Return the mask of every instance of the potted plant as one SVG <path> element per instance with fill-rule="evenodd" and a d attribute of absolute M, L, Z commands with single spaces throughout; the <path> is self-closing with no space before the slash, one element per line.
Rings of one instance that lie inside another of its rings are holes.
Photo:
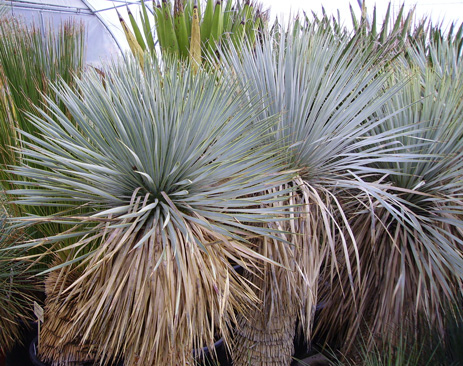
<path fill-rule="evenodd" d="M 248 273 L 249 280 L 262 290 L 259 294 L 261 306 L 239 316 L 239 326 L 235 334 L 232 356 L 235 365 L 291 364 L 297 318 L 306 340 L 310 345 L 314 313 L 319 300 L 319 283 L 330 282 L 339 265 L 337 259 L 347 257 L 343 281 L 350 284 L 359 280 L 357 274 L 350 271 L 352 263 L 356 261 L 356 242 L 350 226 L 349 217 L 357 213 L 349 211 L 356 200 L 354 192 L 371 189 L 364 181 L 383 174 L 398 175 L 394 168 L 378 170 L 370 166 L 372 160 L 395 162 L 401 161 L 401 154 L 390 155 L 382 144 L 403 133 L 404 129 L 392 129 L 376 135 L 369 132 L 381 127 L 386 117 L 368 120 L 397 92 L 398 88 L 385 88 L 388 79 L 387 66 L 393 55 L 388 53 L 391 45 L 379 48 L 364 43 L 365 39 L 361 32 L 353 35 L 339 34 L 324 22 L 302 25 L 297 20 L 294 25 L 265 37 L 261 44 L 225 51 L 223 58 L 227 74 L 235 75 L 252 100 L 262 100 L 262 116 L 279 115 L 278 123 L 274 125 L 274 137 L 289 167 L 298 171 L 298 175 L 289 185 L 281 186 L 282 191 L 290 187 L 295 190 L 287 202 L 290 218 L 270 225 L 284 230 L 281 241 L 263 240 L 258 243 L 258 251 L 284 266 L 267 263 L 261 273 Z"/>
<path fill-rule="evenodd" d="M 403 324 L 404 319 L 416 325 L 424 318 L 444 336 L 445 330 L 446 304 L 456 302 L 461 296 L 461 284 L 463 280 L 462 221 L 463 207 L 461 179 L 463 175 L 463 127 L 461 123 L 463 90 L 461 86 L 462 70 L 458 51 L 462 40 L 461 32 L 443 37 L 430 25 L 428 35 L 412 38 L 416 43 L 396 64 L 390 82 L 407 81 L 402 89 L 377 112 L 376 118 L 386 118 L 386 123 L 371 130 L 370 135 L 379 135 L 390 129 L 410 129 L 410 133 L 390 140 L 391 154 L 402 154 L 402 147 L 407 146 L 406 155 L 412 160 L 393 163 L 386 160 L 371 161 L 371 166 L 379 170 L 395 168 L 402 174 L 385 176 L 379 181 L 369 182 L 376 189 L 358 194 L 357 214 L 349 219 L 358 245 L 359 264 L 368 270 L 353 269 L 360 275 L 360 281 L 354 284 L 353 292 L 346 292 L 346 265 L 340 265 L 339 281 L 326 289 L 325 300 L 342 297 L 344 301 L 331 301 L 320 314 L 331 339 L 348 348 L 361 330 L 358 318 L 367 321 L 372 345 L 374 336 L 387 337 Z"/>
<path fill-rule="evenodd" d="M 255 290 L 233 269 L 233 263 L 256 271 L 265 256 L 253 250 L 253 239 L 279 231 L 263 225 L 284 214 L 284 208 L 269 205 L 284 198 L 285 191 L 276 196 L 267 191 L 288 181 L 293 174 L 283 172 L 269 135 L 274 118 L 258 119 L 258 112 L 235 82 L 173 61 L 158 65 L 146 58 L 143 68 L 133 60 L 109 67 L 103 84 L 96 73 L 91 72 L 78 82 L 78 92 L 61 83 L 56 89 L 58 100 L 66 106 L 72 119 L 58 111 L 59 107 L 49 99 L 50 109 L 56 114 L 56 121 L 43 113 L 42 117 L 31 117 L 31 121 L 44 135 L 22 150 L 30 164 L 16 168 L 16 174 L 34 182 L 34 188 L 25 187 L 18 193 L 17 204 L 32 205 L 38 202 L 58 205 L 62 202 L 84 202 L 89 209 L 87 214 L 35 218 L 37 224 L 43 221 L 65 221 L 74 225 L 69 231 L 31 242 L 30 246 L 42 245 L 69 253 L 68 266 L 60 265 L 58 271 L 81 271 L 71 285 L 62 289 L 62 305 L 76 303 L 66 340 L 82 335 L 81 342 L 94 352 L 99 362 L 108 363 L 110 358 L 123 358 L 127 364 L 150 365 L 164 363 L 184 364 L 192 361 L 192 349 L 214 344 L 214 335 L 219 333 L 229 340 L 229 328 L 238 313 L 256 304 Z M 79 239 L 65 248 L 62 239 L 74 235 Z"/>

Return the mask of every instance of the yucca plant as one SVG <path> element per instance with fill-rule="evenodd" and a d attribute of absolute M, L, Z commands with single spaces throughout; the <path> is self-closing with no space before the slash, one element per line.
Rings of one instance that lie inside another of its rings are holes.
<path fill-rule="evenodd" d="M 366 1 L 359 0 L 357 1 L 361 11 L 360 17 L 357 17 L 356 12 L 350 4 L 350 13 L 352 21 L 352 29 L 345 27 L 338 11 L 337 16 L 328 15 L 322 7 L 322 15 L 320 16 L 313 12 L 311 18 L 304 12 L 303 22 L 296 21 L 297 25 L 305 28 L 310 27 L 315 25 L 332 34 L 333 38 L 344 39 L 350 39 L 354 34 L 357 39 L 357 47 L 383 48 L 383 51 L 386 55 L 384 48 L 396 55 L 404 52 L 411 42 L 416 42 L 416 37 L 422 33 L 422 29 L 426 23 L 426 19 L 421 20 L 417 26 L 413 21 L 415 13 L 413 8 L 406 14 L 404 5 L 400 6 L 399 10 L 396 15 L 391 12 L 392 3 L 389 2 L 387 10 L 383 18 L 378 19 L 375 5 L 371 14 L 366 5 Z"/>
<path fill-rule="evenodd" d="M 391 52 L 394 48 L 396 52 L 402 52 L 409 43 L 411 34 L 413 30 L 414 26 L 413 22 L 415 14 L 415 10 L 413 7 L 408 13 L 404 14 L 405 6 L 403 3 L 396 14 L 392 14 L 391 9 L 392 3 L 388 2 L 388 7 L 385 16 L 381 19 L 379 24 L 375 5 L 370 19 L 365 0 L 358 0 L 361 11 L 360 19 L 357 18 L 351 4 L 350 9 L 354 33 L 361 36 L 366 47 L 373 47 L 377 48 L 386 46 L 391 48 Z M 420 25 L 425 21 L 423 20 Z"/>
<path fill-rule="evenodd" d="M 460 77 L 462 66 L 461 57 L 463 42 L 463 22 L 457 29 L 455 24 L 452 24 L 446 35 L 442 34 L 442 30 L 431 22 L 425 24 L 414 32 L 413 39 L 413 47 L 408 48 L 405 56 L 408 62 L 411 67 L 418 67 L 425 73 L 427 68 L 431 67 L 439 76 L 448 75 L 456 79 Z"/>
<path fill-rule="evenodd" d="M 400 142 L 400 150 L 390 149 L 391 154 L 412 154 L 418 156 L 420 160 L 392 164 L 386 161 L 377 162 L 373 165 L 379 169 L 396 169 L 400 175 L 386 175 L 377 181 L 370 181 L 358 195 L 360 204 L 351 210 L 356 213 L 350 219 L 350 225 L 356 238 L 360 267 L 354 268 L 354 272 L 360 274 L 361 282 L 354 284 L 356 299 L 345 290 L 351 285 L 345 278 L 352 269 L 345 266 L 339 273 L 342 286 L 325 287 L 328 291 L 323 295 L 329 304 L 322 312 L 322 321 L 326 331 L 341 340 L 341 344 L 350 345 L 360 330 L 359 325 L 363 322 L 367 322 L 371 336 L 386 335 L 392 324 L 400 326 L 404 318 L 416 323 L 421 312 L 429 322 L 444 332 L 443 319 L 445 311 L 443 304 L 454 301 L 461 293 L 463 274 L 463 241 L 462 160 L 463 142 L 462 110 L 461 64 L 444 61 L 439 69 L 435 62 L 431 65 L 421 61 L 428 59 L 423 53 L 411 67 L 406 59 L 395 65 L 394 81 L 408 79 L 406 86 L 390 100 L 378 114 L 379 119 L 394 111 L 399 113 L 371 132 L 378 135 L 390 129 L 413 127 L 414 133 L 396 139 Z M 340 301 L 328 301 L 334 298 L 344 300 Z M 432 53 L 438 55 L 437 49 L 433 49 Z"/>
<path fill-rule="evenodd" d="M 401 159 L 384 154 L 380 145 L 397 130 L 374 135 L 369 133 L 383 121 L 365 123 L 366 119 L 380 109 L 385 101 L 397 91 L 391 87 L 380 96 L 374 98 L 383 88 L 389 74 L 379 66 L 387 57 L 375 48 L 355 47 L 364 40 L 359 36 L 349 39 L 340 39 L 316 24 L 302 31 L 297 24 L 287 32 L 275 33 L 273 38 L 265 39 L 260 47 L 248 46 L 241 51 L 231 50 L 223 59 L 227 60 L 227 74 L 235 75 L 252 100 L 261 101 L 262 116 L 280 114 L 279 123 L 273 127 L 274 139 L 280 143 L 283 155 L 291 168 L 298 170 L 299 174 L 290 184 L 296 191 L 288 202 L 291 219 L 278 223 L 279 227 L 289 233 L 284 237 L 292 246 L 280 242 L 262 241 L 259 248 L 261 253 L 280 263 L 284 263 L 286 268 L 279 268 L 267 263 L 263 275 L 247 274 L 250 280 L 263 290 L 259 293 L 262 306 L 239 318 L 240 326 L 234 337 L 233 360 L 235 365 L 257 364 L 261 365 L 290 364 L 297 317 L 310 344 L 313 317 L 318 300 L 318 282 L 330 281 L 330 275 L 320 280 L 322 262 L 331 260 L 331 269 L 336 273 L 336 260 L 333 256 L 338 247 L 347 254 L 350 249 L 347 245 L 353 234 L 347 230 L 349 213 L 344 211 L 343 200 L 351 198 L 350 190 L 358 186 L 357 177 L 380 174 L 383 170 L 367 166 L 373 161 Z M 358 280 L 350 273 L 346 277 L 353 283 Z"/>
<path fill-rule="evenodd" d="M 231 44 L 238 48 L 246 41 L 255 43 L 259 33 L 265 29 L 267 20 L 267 13 L 262 10 L 262 5 L 249 0 L 244 1 L 236 0 L 206 0 L 201 12 L 201 1 L 194 0 L 177 0 L 173 2 L 169 0 L 157 0 L 153 2 L 154 12 L 154 23 L 158 42 L 162 55 L 169 57 L 173 56 L 185 61 L 190 60 L 196 65 L 201 65 L 204 60 L 208 62 L 215 57 L 219 47 Z M 141 1 L 140 26 L 135 20 L 132 14 L 128 13 L 133 32 L 130 30 L 124 19 L 120 17 L 121 23 L 133 54 L 140 60 L 144 51 L 148 50 L 152 56 L 156 56 L 154 37 L 151 31 L 151 26 L 145 3 Z"/>
<path fill-rule="evenodd" d="M 69 111 L 72 120 L 51 100 L 47 101 L 54 119 L 44 111 L 41 118 L 31 116 L 31 121 L 42 134 L 42 138 L 35 138 L 23 132 L 31 140 L 22 151 L 28 165 L 16 168 L 16 174 L 33 182 L 37 188 L 26 187 L 18 192 L 17 203 L 23 205 L 44 204 L 58 207 L 63 202 L 86 202 L 92 213 L 82 217 L 64 215 L 61 219 L 75 224 L 74 230 L 31 242 L 29 246 L 57 244 L 57 250 L 67 249 L 71 255 L 66 266 L 60 265 L 63 277 L 72 271 L 78 275 L 70 286 L 64 286 L 58 306 L 75 303 L 72 324 L 61 344 L 76 337 L 105 364 L 112 357 L 123 357 L 128 365 L 186 364 L 192 361 L 192 349 L 213 343 L 215 332 L 228 339 L 229 327 L 236 315 L 256 303 L 255 289 L 238 275 L 233 268 L 234 263 L 257 272 L 263 255 L 254 251 L 253 242 L 263 235 L 272 236 L 277 230 L 268 228 L 270 223 L 281 219 L 283 208 L 277 207 L 277 202 L 285 199 L 285 191 L 274 194 L 267 193 L 292 177 L 280 172 L 280 160 L 268 135 L 275 118 L 258 119 L 260 110 L 250 105 L 244 91 L 234 82 L 167 62 L 160 66 L 147 60 L 144 69 L 135 61 L 110 67 L 103 85 L 97 74 L 91 72 L 78 83 L 78 92 L 63 84 L 54 90 Z M 76 243 L 64 249 L 60 241 L 70 235 L 80 236 Z M 42 217 L 35 220 L 59 220 L 59 217 Z"/>

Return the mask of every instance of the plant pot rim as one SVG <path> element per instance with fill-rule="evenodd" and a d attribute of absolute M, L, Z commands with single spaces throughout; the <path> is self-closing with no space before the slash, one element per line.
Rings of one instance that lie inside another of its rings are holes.
<path fill-rule="evenodd" d="M 31 342 L 30 343 L 28 348 L 29 354 L 29 358 L 33 365 L 36 366 L 49 366 L 48 364 L 44 363 L 38 358 L 37 353 L 38 336 L 35 336 Z"/>
<path fill-rule="evenodd" d="M 209 347 L 206 346 L 199 349 L 193 349 L 193 357 L 197 358 L 206 356 L 211 352 L 209 348 Z M 223 338 L 219 338 L 214 344 L 214 349 L 217 349 L 222 346 L 224 342 Z"/>

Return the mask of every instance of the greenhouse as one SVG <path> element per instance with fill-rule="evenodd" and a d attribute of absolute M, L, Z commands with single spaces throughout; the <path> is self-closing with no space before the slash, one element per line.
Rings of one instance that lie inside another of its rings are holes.
<path fill-rule="evenodd" d="M 379 366 L 463 366 L 463 30 L 463 24 L 455 23 L 446 29 L 429 18 L 419 18 L 403 5 L 394 11 L 390 3 L 384 16 L 361 0 L 351 8 L 348 27 L 338 14 L 302 12 L 286 23 L 270 16 L 269 9 L 257 0 L 0 0 L 0 366 L 249 366 Z"/>
<path fill-rule="evenodd" d="M 83 23 L 86 30 L 86 45 L 87 50 L 86 61 L 91 64 L 98 64 L 113 57 L 121 56 L 128 47 L 117 16 L 117 10 L 126 16 L 129 7 L 135 15 L 139 13 L 140 1 L 78 0 L 1 0 L 0 5 L 4 6 L 7 12 L 28 24 L 34 24 L 44 31 L 49 27 L 57 27 L 64 21 L 70 20 Z"/>

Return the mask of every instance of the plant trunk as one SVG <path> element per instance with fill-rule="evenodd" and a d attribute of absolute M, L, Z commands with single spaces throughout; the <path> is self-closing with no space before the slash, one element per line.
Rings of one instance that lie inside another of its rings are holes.
<path fill-rule="evenodd" d="M 45 290 L 47 297 L 45 301 L 44 316 L 44 322 L 40 331 L 40 343 L 38 349 L 38 355 L 41 360 L 53 364 L 57 363 L 65 365 L 81 363 L 94 360 L 94 356 L 91 349 L 87 346 L 81 344 L 81 337 L 73 330 L 73 317 L 76 311 L 77 305 L 74 301 L 64 301 L 67 295 L 62 292 L 75 281 L 77 277 L 75 273 L 68 273 L 64 267 L 61 271 L 54 271 L 50 273 L 45 282 Z"/>
<path fill-rule="evenodd" d="M 294 351 L 294 340 L 296 325 L 296 311 L 294 305 L 283 300 L 288 296 L 278 296 L 279 300 L 273 302 L 269 299 L 264 298 L 260 308 L 256 308 L 250 309 L 246 314 L 240 314 L 237 318 L 238 322 L 234 337 L 234 342 L 232 352 L 233 366 L 240 366 L 250 365 L 257 366 L 279 366 L 290 365 Z M 255 285 L 261 284 L 262 297 L 273 296 L 270 281 L 254 276 L 249 276 Z M 273 271 L 280 272 L 287 270 L 282 268 L 273 269 Z"/>
<path fill-rule="evenodd" d="M 254 365 L 268 366 L 279 365 L 290 365 L 292 360 L 297 319 L 308 345 L 311 343 L 312 330 L 317 300 L 321 266 L 329 251 L 330 244 L 335 242 L 335 234 L 331 233 L 335 223 L 329 220 L 332 210 L 330 205 L 326 206 L 324 202 L 331 202 L 332 196 L 330 192 L 318 190 L 298 177 L 291 184 L 280 187 L 281 192 L 296 187 L 298 188 L 285 204 L 290 208 L 289 219 L 269 225 L 269 229 L 277 229 L 282 240 L 261 237 L 253 242 L 257 251 L 265 257 L 281 265 L 280 266 L 265 262 L 261 268 L 255 268 L 253 273 L 245 272 L 246 279 L 261 291 L 258 292 L 260 302 L 253 308 L 237 315 L 237 323 L 232 346 L 232 358 L 235 366 Z"/>

